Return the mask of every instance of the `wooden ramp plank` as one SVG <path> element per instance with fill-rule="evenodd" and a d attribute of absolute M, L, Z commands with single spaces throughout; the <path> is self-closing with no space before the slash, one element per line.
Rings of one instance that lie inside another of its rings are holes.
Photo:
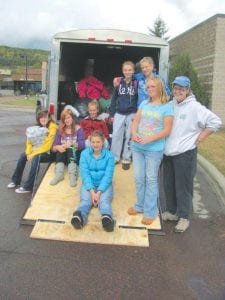
<path fill-rule="evenodd" d="M 135 188 L 135 184 L 133 172 L 133 168 L 132 164 L 129 171 L 123 170 L 121 165 L 116 165 L 114 184 L 114 191 L 113 210 L 115 218 L 119 226 L 137 227 L 157 230 L 161 230 L 161 226 L 159 217 L 157 217 L 155 221 L 150 225 L 147 226 L 142 224 L 141 221 L 143 215 L 141 214 L 135 216 L 131 216 L 127 214 L 128 208 L 133 206 L 135 202 L 136 198 Z"/>
<path fill-rule="evenodd" d="M 69 223 L 72 216 L 73 212 L 79 203 L 79 195 L 80 179 L 78 180 L 78 184 L 75 188 L 69 186 L 68 171 L 65 172 L 65 179 L 52 187 L 49 183 L 54 175 L 54 169 L 55 165 L 51 164 L 42 181 L 32 201 L 23 218 L 25 220 L 36 220 L 40 219 L 65 221 Z M 127 209 L 135 204 L 135 186 L 132 165 L 129 171 L 123 170 L 121 164 L 117 164 L 115 169 L 114 184 L 114 197 L 112 205 L 114 216 L 117 222 L 117 226 L 138 227 L 156 230 L 161 230 L 161 225 L 159 217 L 149 227 L 141 224 L 142 215 L 133 216 L 127 215 Z M 90 213 L 89 218 L 89 223 L 96 224 L 94 223 L 99 223 L 100 215 L 98 209 L 93 208 Z"/>
<path fill-rule="evenodd" d="M 144 228 L 143 230 L 137 229 L 120 228 L 116 226 L 114 232 L 105 232 L 102 228 L 100 224 L 87 224 L 83 229 L 79 230 L 74 229 L 71 224 L 67 223 L 65 224 L 37 221 L 30 236 L 31 238 L 38 239 L 46 239 L 62 241 L 75 242 L 79 242 L 97 244 L 123 245 L 130 246 L 149 247 L 148 232 Z"/>

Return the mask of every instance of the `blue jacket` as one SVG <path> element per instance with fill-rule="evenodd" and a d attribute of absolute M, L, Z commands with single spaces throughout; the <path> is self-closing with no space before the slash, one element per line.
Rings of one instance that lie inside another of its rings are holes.
<path fill-rule="evenodd" d="M 134 80 L 135 78 L 138 82 L 138 99 L 137 106 L 139 107 L 142 101 L 149 99 L 149 95 L 146 88 L 146 78 L 144 74 L 142 73 L 137 73 L 135 74 L 134 75 Z M 166 90 L 167 96 L 170 96 L 171 94 L 170 90 L 168 86 L 164 80 L 164 79 L 161 78 L 161 79 L 163 82 L 165 90 Z M 158 77 L 160 77 L 157 74 L 153 73 L 153 76 Z"/>
<path fill-rule="evenodd" d="M 133 80 L 127 85 L 123 77 L 121 80 L 119 86 L 115 88 L 112 96 L 110 110 L 110 116 L 113 117 L 116 112 L 123 115 L 126 115 L 137 112 L 137 98 L 138 94 L 137 85 L 137 81 Z"/>
<path fill-rule="evenodd" d="M 107 149 L 103 147 L 102 151 L 99 157 L 95 158 L 93 154 L 93 148 L 89 147 L 82 151 L 79 164 L 80 171 L 80 175 L 82 180 L 83 185 L 86 190 L 95 189 L 99 191 L 105 192 L 112 183 L 112 179 L 113 177 L 115 164 L 114 161 L 114 157 L 112 153 Z"/>

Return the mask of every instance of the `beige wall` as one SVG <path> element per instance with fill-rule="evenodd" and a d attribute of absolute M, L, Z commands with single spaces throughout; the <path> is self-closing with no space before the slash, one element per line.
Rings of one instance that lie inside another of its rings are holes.
<path fill-rule="evenodd" d="M 213 87 L 212 96 L 212 107 L 211 105 L 212 110 L 216 113 L 221 117 L 223 121 L 223 125 L 225 126 L 225 18 L 218 18 L 217 21 L 216 42 L 216 47 L 214 65 Z"/>
<path fill-rule="evenodd" d="M 211 109 L 222 118 L 224 125 L 225 123 L 225 15 L 217 15 L 196 26 L 169 42 L 170 46 L 170 56 L 175 56 L 173 55 L 188 53 L 190 56 L 192 63 L 198 74 L 199 78 L 204 85 L 206 91 L 210 98 L 211 104 Z"/>

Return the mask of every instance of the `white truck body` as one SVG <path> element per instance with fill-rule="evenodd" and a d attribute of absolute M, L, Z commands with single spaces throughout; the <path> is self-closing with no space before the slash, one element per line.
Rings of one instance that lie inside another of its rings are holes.
<path fill-rule="evenodd" d="M 85 64 L 90 60 L 94 63 L 93 71 L 93 75 L 107 85 L 112 85 L 112 81 L 115 76 L 121 76 L 121 66 L 124 61 L 130 60 L 136 63 L 145 56 L 150 56 L 154 59 L 156 72 L 167 82 L 169 46 L 166 40 L 150 35 L 130 31 L 107 29 L 83 29 L 58 33 L 53 37 L 52 46 L 49 62 L 48 72 L 48 86 L 47 105 L 51 104 L 54 108 L 54 113 L 57 119 L 64 103 L 64 99 L 60 98 L 59 87 L 67 82 L 73 82 L 75 86 L 77 82 L 84 77 Z"/>

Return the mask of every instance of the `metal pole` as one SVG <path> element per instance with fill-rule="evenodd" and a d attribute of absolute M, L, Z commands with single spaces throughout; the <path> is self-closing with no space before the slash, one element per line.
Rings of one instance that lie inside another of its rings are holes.
<path fill-rule="evenodd" d="M 27 99 L 28 93 L 28 75 L 27 60 L 27 55 L 25 55 L 25 69 L 26 67 L 25 74 L 25 96 Z"/>
<path fill-rule="evenodd" d="M 28 65 L 27 60 L 27 56 L 26 54 L 24 55 L 20 55 L 21 58 L 25 59 L 25 81 L 24 79 L 25 83 L 24 88 L 25 97 L 27 98 L 28 94 Z"/>

